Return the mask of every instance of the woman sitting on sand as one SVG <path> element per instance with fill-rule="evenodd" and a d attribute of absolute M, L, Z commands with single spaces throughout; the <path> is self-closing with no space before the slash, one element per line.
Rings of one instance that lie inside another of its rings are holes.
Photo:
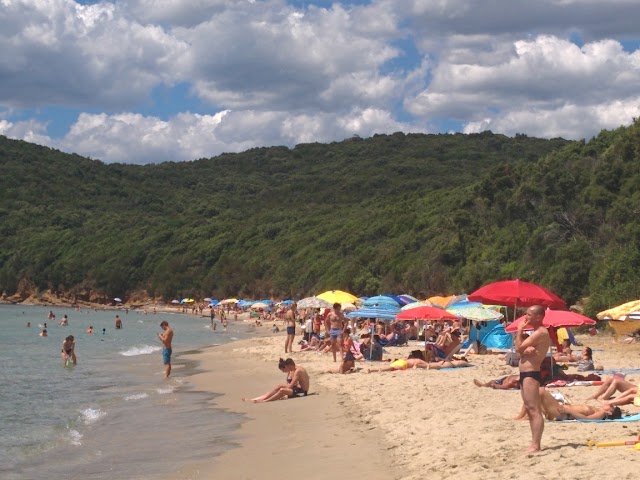
<path fill-rule="evenodd" d="M 301 397 L 307 396 L 310 385 L 310 380 L 307 371 L 301 366 L 297 366 L 292 358 L 285 359 L 279 358 L 278 368 L 282 371 L 287 373 L 287 385 L 278 385 L 273 389 L 265 394 L 252 399 L 242 398 L 243 401 L 258 403 L 263 403 L 283 399 Z"/>
<path fill-rule="evenodd" d="M 578 368 L 577 366 L 578 371 L 590 371 L 595 369 L 592 356 L 592 349 L 588 347 L 585 347 L 582 352 L 582 355 L 578 362 Z"/>

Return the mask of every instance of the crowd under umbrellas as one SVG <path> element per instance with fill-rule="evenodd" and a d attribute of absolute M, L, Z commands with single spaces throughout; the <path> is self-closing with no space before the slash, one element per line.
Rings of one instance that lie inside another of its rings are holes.
<path fill-rule="evenodd" d="M 289 299 L 278 301 L 271 299 L 254 300 L 234 298 L 228 298 L 221 300 L 206 298 L 209 307 L 233 307 L 245 310 L 264 312 L 283 312 L 295 301 L 300 312 L 330 310 L 335 303 L 339 303 L 348 319 L 364 319 L 386 323 L 397 320 L 415 321 L 421 326 L 429 322 L 452 321 L 454 317 L 470 324 L 486 324 L 490 322 L 498 322 L 507 328 L 506 332 L 511 334 L 517 327 L 517 312 L 532 305 L 542 305 L 548 309 L 547 318 L 554 342 L 558 346 L 557 338 L 553 334 L 557 328 L 590 325 L 595 325 L 595 320 L 574 312 L 569 312 L 563 299 L 543 286 L 515 279 L 492 282 L 471 293 L 445 296 L 438 295 L 423 299 L 407 294 L 382 294 L 370 297 L 359 297 L 346 291 L 334 289 L 297 300 Z M 619 310 L 610 309 L 598 315 L 598 319 L 611 321 L 613 328 L 627 331 L 640 329 L 640 299 L 620 306 Z M 184 306 L 193 303 L 195 299 L 186 297 L 172 302 L 178 306 Z M 507 308 L 514 313 L 512 318 L 506 318 Z"/>

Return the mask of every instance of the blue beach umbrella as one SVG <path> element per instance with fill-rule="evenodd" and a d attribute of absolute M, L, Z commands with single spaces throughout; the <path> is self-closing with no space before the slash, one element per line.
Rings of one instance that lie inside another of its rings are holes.
<path fill-rule="evenodd" d="M 371 297 L 365 300 L 362 304 L 363 307 L 367 307 L 378 308 L 383 305 L 397 307 L 395 308 L 400 308 L 400 304 L 395 300 L 389 296 L 385 295 L 379 295 L 377 296 Z"/>
<path fill-rule="evenodd" d="M 348 318 L 358 318 L 379 319 L 391 321 L 394 320 L 397 314 L 401 310 L 397 309 L 385 308 L 374 308 L 364 307 L 350 312 L 345 315 Z"/>

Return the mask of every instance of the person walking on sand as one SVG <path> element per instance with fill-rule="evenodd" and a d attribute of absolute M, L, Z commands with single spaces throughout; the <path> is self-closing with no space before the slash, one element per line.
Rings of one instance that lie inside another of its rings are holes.
<path fill-rule="evenodd" d="M 327 316 L 326 322 L 330 325 L 329 333 L 331 342 L 331 348 L 333 355 L 334 362 L 337 362 L 336 353 L 338 349 L 340 352 L 340 358 L 343 358 L 342 336 L 344 327 L 346 320 L 341 310 L 341 304 L 337 302 L 333 304 L 333 309 Z"/>
<path fill-rule="evenodd" d="M 172 348 L 173 330 L 169 326 L 168 322 L 165 320 L 160 323 L 160 327 L 165 331 L 157 336 L 162 340 L 163 346 L 162 353 L 163 363 L 165 366 L 165 378 L 169 378 L 171 371 L 171 360 Z"/>
<path fill-rule="evenodd" d="M 285 343 L 285 353 L 292 353 L 293 349 L 292 347 L 295 337 L 295 329 L 297 308 L 297 304 L 295 302 L 291 304 L 290 309 L 285 316 L 287 335 Z"/>
<path fill-rule="evenodd" d="M 528 308 L 525 320 L 519 324 L 515 339 L 516 350 L 520 356 L 519 366 L 520 376 L 520 386 L 524 407 L 528 415 L 532 436 L 532 441 L 526 452 L 533 453 L 541 450 L 541 440 L 544 428 L 544 418 L 542 412 L 542 406 L 540 394 L 540 388 L 543 384 L 540 370 L 541 364 L 546 355 L 550 345 L 550 339 L 548 331 L 542 324 L 545 314 L 544 308 L 538 304 Z M 524 338 L 524 330 L 528 325 L 534 329 L 528 337 Z"/>

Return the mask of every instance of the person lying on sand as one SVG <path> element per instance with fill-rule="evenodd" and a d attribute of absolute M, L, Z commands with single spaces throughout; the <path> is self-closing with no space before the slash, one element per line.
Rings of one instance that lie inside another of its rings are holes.
<path fill-rule="evenodd" d="M 465 359 L 446 361 L 442 360 L 438 361 L 425 361 L 424 352 L 414 349 L 406 359 L 395 359 L 389 366 L 374 370 L 369 369 L 367 373 L 376 372 L 383 372 L 401 370 L 405 370 L 410 368 L 435 369 L 451 368 L 464 367 L 469 365 L 468 361 Z M 427 360 L 433 360 L 432 352 L 427 351 Z"/>
<path fill-rule="evenodd" d="M 484 383 L 476 379 L 473 380 L 474 384 L 479 387 L 486 387 L 494 389 L 519 389 L 519 375 L 507 375 L 509 376 L 502 377 L 498 379 L 488 381 Z"/>
<path fill-rule="evenodd" d="M 571 347 L 571 343 L 569 339 L 563 340 L 561 350 L 557 352 L 552 355 L 555 362 L 578 362 L 578 358 L 574 355 L 573 355 Z"/>
<path fill-rule="evenodd" d="M 542 412 L 548 420 L 553 420 L 560 421 L 578 419 L 594 420 L 611 419 L 618 419 L 622 417 L 622 412 L 619 407 L 610 405 L 603 405 L 599 407 L 588 405 L 574 405 L 564 404 L 556 400 L 544 387 L 540 387 L 540 394 L 542 405 Z M 520 414 L 513 419 L 517 420 L 522 420 L 527 418 L 527 414 L 523 404 Z"/>
<path fill-rule="evenodd" d="M 287 373 L 287 385 L 278 385 L 273 389 L 265 394 L 251 399 L 243 398 L 242 401 L 257 403 L 263 403 L 277 400 L 307 396 L 310 385 L 310 379 L 307 371 L 302 366 L 296 365 L 293 359 L 289 358 L 285 360 L 280 357 L 278 367 L 281 371 Z"/>
<path fill-rule="evenodd" d="M 633 397 L 638 393 L 638 386 L 630 382 L 619 376 L 615 375 L 606 379 L 597 391 L 587 399 L 594 399 L 609 403 L 615 400 L 621 400 L 631 395 L 631 404 L 633 401 Z M 613 395 L 617 393 L 620 393 L 616 399 L 611 400 Z M 613 403 L 616 405 L 622 405 L 626 403 Z"/>

